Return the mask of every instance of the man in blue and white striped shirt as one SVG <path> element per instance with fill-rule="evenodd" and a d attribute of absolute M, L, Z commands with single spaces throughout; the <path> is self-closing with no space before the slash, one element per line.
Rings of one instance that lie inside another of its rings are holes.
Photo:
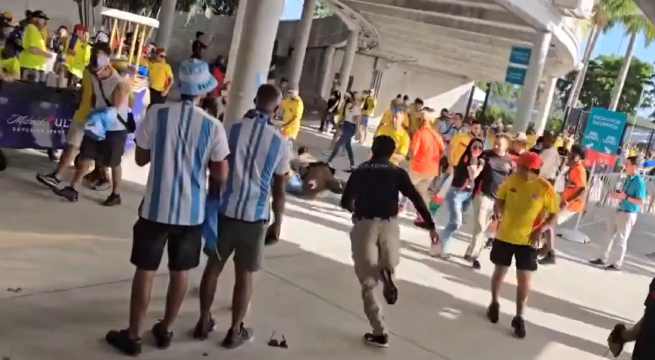
<path fill-rule="evenodd" d="M 114 347 L 127 354 L 136 355 L 141 351 L 142 324 L 146 314 L 154 277 L 166 246 L 168 247 L 170 281 L 164 318 L 153 327 L 152 332 L 159 348 L 169 347 L 173 334 L 170 329 L 181 307 L 188 285 L 187 271 L 198 266 L 201 248 L 201 228 L 205 218 L 205 204 L 207 192 L 208 172 L 213 183 L 224 183 L 227 178 L 228 166 L 226 159 L 229 153 L 225 131 L 220 122 L 197 106 L 199 101 L 216 87 L 216 81 L 209 71 L 206 62 L 191 58 L 180 65 L 179 79 L 182 101 L 162 104 L 151 107 L 137 132 L 136 162 L 139 166 L 150 165 L 147 187 L 139 212 L 139 219 L 135 225 L 131 261 L 137 268 L 133 283 L 130 310 L 130 324 L 129 329 L 109 332 L 105 339 Z"/>
<path fill-rule="evenodd" d="M 193 335 L 197 338 L 206 338 L 213 325 L 210 312 L 216 289 L 218 277 L 230 256 L 234 253 L 236 283 L 232 311 L 232 324 L 222 344 L 225 348 L 235 348 L 252 339 L 252 330 L 245 327 L 243 323 L 251 298 L 254 273 L 260 270 L 266 238 L 278 240 L 284 208 L 286 175 L 289 171 L 289 147 L 287 142 L 271 122 L 271 118 L 280 104 L 281 97 L 278 89 L 272 85 L 265 84 L 259 88 L 255 102 L 256 108 L 248 112 L 243 119 L 235 123 L 227 130 L 230 153 L 229 159 L 230 173 L 224 190 L 221 195 L 221 214 L 219 239 L 216 253 L 210 255 L 200 287 L 201 307 L 201 315 Z M 271 190 L 272 189 L 274 222 L 269 228 Z"/>

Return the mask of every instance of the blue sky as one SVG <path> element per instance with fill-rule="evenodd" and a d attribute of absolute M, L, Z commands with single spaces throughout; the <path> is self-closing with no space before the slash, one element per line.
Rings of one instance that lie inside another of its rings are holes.
<path fill-rule="evenodd" d="M 300 19 L 302 11 L 303 0 L 285 0 L 285 7 L 282 15 L 281 20 L 295 20 Z"/>

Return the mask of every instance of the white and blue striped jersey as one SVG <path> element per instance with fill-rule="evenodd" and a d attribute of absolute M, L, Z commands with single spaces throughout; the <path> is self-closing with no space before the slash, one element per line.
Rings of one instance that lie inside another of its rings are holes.
<path fill-rule="evenodd" d="M 268 221 L 270 214 L 270 193 L 274 175 L 283 175 L 289 172 L 289 149 L 288 142 L 270 122 L 270 117 L 263 113 L 251 110 L 242 120 L 236 122 L 227 129 L 230 153 L 229 160 L 230 172 L 226 186 L 221 196 L 221 213 L 227 217 L 248 222 Z"/>
<path fill-rule="evenodd" d="M 137 146 L 150 151 L 151 162 L 146 190 L 140 210 L 141 217 L 154 222 L 176 225 L 198 225 L 204 223 L 205 213 L 205 203 L 207 191 L 209 162 L 218 162 L 226 159 L 229 153 L 225 130 L 222 123 L 189 101 L 156 105 L 149 109 L 145 118 L 137 131 L 136 140 Z"/>

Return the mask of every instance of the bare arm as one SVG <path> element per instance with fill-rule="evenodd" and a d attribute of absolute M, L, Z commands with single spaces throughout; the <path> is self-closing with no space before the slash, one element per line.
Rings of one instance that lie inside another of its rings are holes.
<path fill-rule="evenodd" d="M 274 216 L 274 221 L 268 228 L 266 236 L 266 244 L 271 245 L 275 243 L 279 240 L 285 205 L 285 198 L 286 196 L 285 191 L 287 179 L 287 175 L 279 175 L 275 174 L 272 187 L 272 195 L 273 199 L 272 204 L 272 208 Z"/>
<path fill-rule="evenodd" d="M 214 186 L 222 187 L 226 183 L 229 172 L 229 168 L 227 160 L 215 162 L 211 161 L 209 164 L 210 177 Z"/>
<path fill-rule="evenodd" d="M 641 331 L 642 324 L 643 320 L 643 316 L 633 327 L 623 332 L 622 337 L 626 342 L 629 342 L 636 341 Z"/>
<path fill-rule="evenodd" d="M 151 154 L 150 150 L 146 150 L 138 146 L 136 148 L 135 157 L 135 161 L 138 166 L 142 167 L 150 163 L 151 159 Z"/>

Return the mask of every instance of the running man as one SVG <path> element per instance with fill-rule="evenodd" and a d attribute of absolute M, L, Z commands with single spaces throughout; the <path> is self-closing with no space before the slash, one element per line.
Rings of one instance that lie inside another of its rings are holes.
<path fill-rule="evenodd" d="M 647 194 L 646 184 L 644 178 L 638 172 L 640 161 L 638 157 L 635 156 L 626 158 L 625 170 L 628 176 L 623 186 L 623 190 L 618 190 L 609 196 L 621 201 L 619 205 L 618 210 L 610 229 L 610 234 L 609 242 L 605 251 L 601 258 L 590 261 L 591 264 L 605 266 L 605 270 L 620 271 L 627 251 L 627 243 L 633 228 L 636 222 Z M 618 237 L 619 256 L 613 264 L 609 262 L 615 241 Z"/>
<path fill-rule="evenodd" d="M 531 285 L 531 275 L 538 267 L 537 261 L 538 251 L 536 247 L 541 235 L 554 220 L 559 210 L 556 193 L 553 186 L 549 182 L 538 176 L 542 161 L 537 153 L 527 152 L 518 157 L 516 174 L 511 175 L 499 188 L 496 194 L 495 216 L 500 219 L 498 231 L 491 252 L 491 261 L 496 265 L 491 281 L 491 290 L 492 300 L 487 312 L 488 319 L 493 323 L 497 323 L 499 319 L 499 295 L 503 281 L 512 262 L 512 258 L 516 258 L 517 282 L 516 314 L 511 323 L 516 337 L 523 338 L 527 335 L 523 315 Z M 548 243 L 541 251 L 548 250 Z"/>
<path fill-rule="evenodd" d="M 375 290 L 380 280 L 384 287 L 383 294 L 388 304 L 394 305 L 398 297 L 398 290 L 394 282 L 394 270 L 399 262 L 400 243 L 399 222 L 397 218 L 399 192 L 411 200 L 420 215 L 424 220 L 424 227 L 429 230 L 432 243 L 436 243 L 438 239 L 434 224 L 427 207 L 421 196 L 413 185 L 406 171 L 395 165 L 390 161 L 396 146 L 394 140 L 388 136 L 376 136 L 373 141 L 371 160 L 363 163 L 354 171 L 347 184 L 340 203 L 343 208 L 353 213 L 353 227 L 350 233 L 355 272 L 361 284 L 365 312 L 373 329 L 372 333 L 365 333 L 364 340 L 368 345 L 379 347 L 388 347 L 388 333 L 382 317 L 382 311 L 375 295 Z"/>

